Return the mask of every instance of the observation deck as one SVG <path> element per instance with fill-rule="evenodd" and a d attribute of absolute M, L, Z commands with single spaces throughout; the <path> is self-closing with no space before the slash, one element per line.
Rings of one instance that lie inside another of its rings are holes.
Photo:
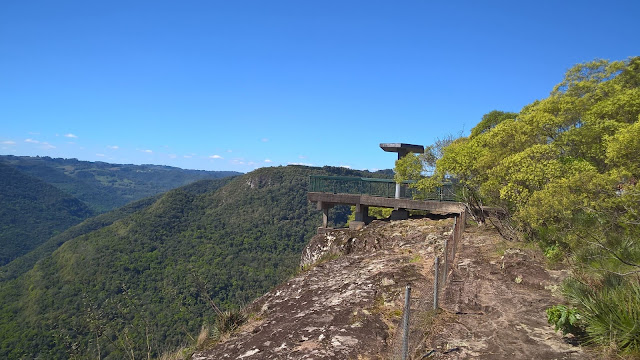
<path fill-rule="evenodd" d="M 373 220 L 367 213 L 370 206 L 389 208 L 394 209 L 390 219 L 408 219 L 408 210 L 421 210 L 436 214 L 446 215 L 451 214 L 462 214 L 466 211 L 464 204 L 460 202 L 457 194 L 458 186 L 449 183 L 437 188 L 432 192 L 420 192 L 408 186 L 412 181 L 404 182 L 398 194 L 396 181 L 389 179 L 335 176 L 328 176 L 312 175 L 309 179 L 309 185 L 308 200 L 317 204 L 317 209 L 323 211 L 323 224 L 319 232 L 327 228 L 329 209 L 336 205 L 350 205 L 356 207 L 355 220 L 350 223 L 350 228 L 356 229 L 361 228 L 366 224 Z"/>

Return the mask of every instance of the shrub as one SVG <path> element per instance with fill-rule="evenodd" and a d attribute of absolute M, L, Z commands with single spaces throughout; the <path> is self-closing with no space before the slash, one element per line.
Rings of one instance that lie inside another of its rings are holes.
<path fill-rule="evenodd" d="M 559 262 L 563 259 L 564 255 L 564 253 L 562 249 L 556 244 L 548 247 L 544 250 L 544 254 L 547 259 L 551 264 L 555 264 Z"/>
<path fill-rule="evenodd" d="M 239 310 L 229 310 L 221 313 L 218 317 L 216 321 L 214 331 L 218 337 L 219 336 L 229 333 L 233 331 L 239 327 L 245 322 L 247 318 L 243 311 Z"/>
<path fill-rule="evenodd" d="M 547 317 L 549 324 L 554 325 L 556 331 L 561 331 L 565 335 L 569 333 L 576 335 L 582 334 L 582 328 L 581 317 L 575 308 L 569 308 L 563 305 L 556 305 L 546 310 Z"/>
<path fill-rule="evenodd" d="M 612 346 L 624 353 L 640 355 L 640 284 L 633 280 L 628 280 L 622 277 L 614 275 L 608 275 L 598 284 L 594 286 L 588 286 L 575 280 L 570 280 L 565 283 L 565 293 L 578 309 L 584 323 L 587 337 L 591 342 L 606 346 Z"/>

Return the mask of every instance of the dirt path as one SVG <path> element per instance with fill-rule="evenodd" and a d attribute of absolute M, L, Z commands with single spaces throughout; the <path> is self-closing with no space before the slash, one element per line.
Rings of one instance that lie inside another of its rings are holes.
<path fill-rule="evenodd" d="M 523 248 L 523 243 L 505 243 L 492 231 L 475 227 L 467 229 L 459 248 L 455 266 L 440 304 L 445 312 L 439 316 L 446 319 L 423 344 L 424 354 L 429 354 L 428 359 L 588 359 L 593 357 L 577 346 L 572 345 L 547 324 L 545 309 L 562 301 L 552 295 L 552 291 L 566 275 L 565 271 L 545 270 L 543 257 L 538 250 Z"/>

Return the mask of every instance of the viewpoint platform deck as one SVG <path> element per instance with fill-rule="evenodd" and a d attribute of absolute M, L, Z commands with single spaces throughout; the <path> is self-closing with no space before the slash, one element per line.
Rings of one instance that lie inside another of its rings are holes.
<path fill-rule="evenodd" d="M 329 209 L 336 205 L 350 205 L 356 207 L 356 220 L 351 222 L 350 227 L 354 228 L 358 228 L 371 221 L 372 219 L 368 217 L 368 207 L 373 206 L 378 207 L 391 208 L 395 209 L 396 218 L 400 219 L 408 215 L 408 210 L 423 210 L 431 213 L 443 215 L 452 214 L 464 214 L 465 208 L 464 203 L 449 201 L 427 200 L 400 199 L 360 194 L 348 194 L 321 192 L 308 192 L 308 200 L 317 204 L 318 210 L 323 210 L 323 228 L 327 228 L 328 224 L 328 215 Z"/>

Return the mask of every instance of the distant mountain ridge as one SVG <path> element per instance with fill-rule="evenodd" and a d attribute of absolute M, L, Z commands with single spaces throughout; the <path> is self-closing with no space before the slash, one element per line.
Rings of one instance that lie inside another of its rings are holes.
<path fill-rule="evenodd" d="M 219 171 L 187 170 L 175 167 L 159 165 L 146 165 L 114 164 L 103 162 L 93 162 L 59 158 L 0 155 L 0 162 L 13 167 L 25 173 L 35 177 L 77 198 L 85 203 L 96 213 L 101 213 L 115 209 L 128 203 L 182 186 L 198 180 L 220 178 L 242 174 L 234 171 Z"/>

